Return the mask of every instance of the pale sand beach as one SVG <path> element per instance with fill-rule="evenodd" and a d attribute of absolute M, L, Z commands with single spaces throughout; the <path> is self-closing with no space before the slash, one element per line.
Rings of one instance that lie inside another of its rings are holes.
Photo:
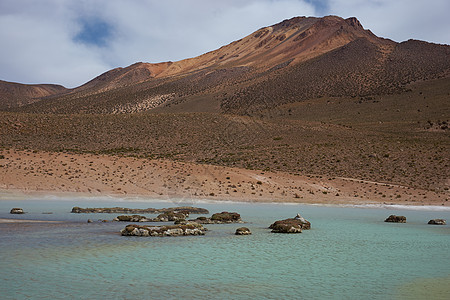
<path fill-rule="evenodd" d="M 343 204 L 382 204 L 450 206 L 449 192 L 438 193 L 395 184 L 360 180 L 349 178 L 330 178 L 326 176 L 272 172 L 170 161 L 101 155 L 5 150 L 1 150 L 0 154 L 5 158 L 0 159 L 0 199 L 24 199 L 33 195 L 63 195 L 97 197 L 105 196 L 136 197 L 151 199 L 170 199 L 175 198 L 183 200 L 207 199 L 219 201 L 265 202 L 324 204 L 338 205 Z"/>
<path fill-rule="evenodd" d="M 0 223 L 62 223 L 59 221 L 50 221 L 36 220 L 18 219 L 14 219 L 0 218 Z"/>

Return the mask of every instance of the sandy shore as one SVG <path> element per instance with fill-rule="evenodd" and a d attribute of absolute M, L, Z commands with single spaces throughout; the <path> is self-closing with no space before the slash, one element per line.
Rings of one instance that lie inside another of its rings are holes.
<path fill-rule="evenodd" d="M 50 153 L 44 152 L 1 150 L 0 163 L 0 200 L 25 199 L 31 195 L 105 196 L 134 197 L 167 200 L 175 198 L 188 202 L 200 199 L 247 202 L 280 202 L 330 204 L 374 204 L 429 205 L 450 206 L 449 193 L 438 193 L 392 184 L 358 180 L 350 178 L 330 178 L 322 176 L 290 174 L 281 172 L 270 172 L 168 161 L 143 159 L 128 157 L 100 156 L 84 154 Z"/>
<path fill-rule="evenodd" d="M 0 223 L 62 223 L 59 221 L 46 221 L 36 220 L 18 219 L 10 219 L 0 218 Z"/>

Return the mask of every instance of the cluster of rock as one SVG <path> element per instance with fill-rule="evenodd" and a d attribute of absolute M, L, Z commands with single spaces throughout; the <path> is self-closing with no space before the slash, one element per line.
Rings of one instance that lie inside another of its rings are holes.
<path fill-rule="evenodd" d="M 13 208 L 10 210 L 10 214 L 24 214 L 24 210 L 21 208 Z"/>
<path fill-rule="evenodd" d="M 269 230 L 271 228 L 273 233 L 301 233 L 303 229 L 304 230 L 309 230 L 311 227 L 311 223 L 305 219 L 299 214 L 297 214 L 297 216 L 293 218 L 289 218 L 284 220 L 280 220 L 275 222 L 269 226 Z"/>
<path fill-rule="evenodd" d="M 121 207 L 105 208 L 87 208 L 73 207 L 71 213 L 117 213 L 138 214 L 150 214 L 167 213 L 171 212 L 175 213 L 198 214 L 209 214 L 209 211 L 207 209 L 195 207 L 187 206 L 183 206 L 181 207 L 165 208 L 159 209 L 153 208 L 141 209 L 125 208 Z"/>
<path fill-rule="evenodd" d="M 142 236 L 146 237 L 153 236 L 176 236 L 199 235 L 204 235 L 207 229 L 200 224 L 193 222 L 192 223 L 182 224 L 177 225 L 155 226 L 127 225 L 121 232 L 121 236 Z"/>
<path fill-rule="evenodd" d="M 167 222 L 185 220 L 190 215 L 187 213 L 183 213 L 167 212 L 159 215 L 155 218 L 147 218 L 146 216 L 138 215 L 122 215 L 117 217 L 112 221 L 131 222 Z"/>
<path fill-rule="evenodd" d="M 226 212 L 216 213 L 209 217 L 198 217 L 198 219 L 186 221 L 188 214 L 184 213 L 166 212 L 153 219 L 149 219 L 144 216 L 137 215 L 125 216 L 119 216 L 114 220 L 118 221 L 141 222 L 163 222 L 174 221 L 175 225 L 157 226 L 152 226 L 128 225 L 120 232 L 124 236 L 174 236 L 197 235 L 204 235 L 207 230 L 202 224 L 216 224 L 239 223 L 243 223 L 240 214 L 233 212 Z M 295 217 L 277 221 L 269 226 L 273 233 L 300 233 L 304 230 L 309 230 L 312 224 L 304 218 L 299 213 Z M 406 217 L 403 216 L 390 215 L 384 222 L 406 223 Z M 236 228 L 235 235 L 252 235 L 250 229 L 246 227 Z M 427 224 L 445 225 L 446 221 L 443 219 L 432 219 Z"/>
<path fill-rule="evenodd" d="M 220 212 L 222 213 L 217 213 L 213 214 L 210 218 L 204 217 L 198 217 L 197 219 L 191 220 L 189 221 L 195 222 L 201 224 L 218 224 L 239 223 L 244 223 L 241 218 L 240 214 L 235 212 Z"/>

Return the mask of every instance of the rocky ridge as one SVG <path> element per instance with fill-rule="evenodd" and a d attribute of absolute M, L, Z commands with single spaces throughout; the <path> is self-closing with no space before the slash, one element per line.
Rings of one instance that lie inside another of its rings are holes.
<path fill-rule="evenodd" d="M 195 223 L 186 223 L 188 224 L 176 225 L 152 226 L 128 225 L 120 231 L 122 236 L 142 236 L 146 237 L 153 236 L 176 236 L 199 235 L 204 235 L 206 230 L 201 224 Z"/>
<path fill-rule="evenodd" d="M 153 208 L 142 209 L 128 208 L 119 207 L 107 208 L 87 208 L 73 207 L 71 213 L 131 213 L 136 214 L 140 213 L 145 214 L 168 213 L 181 213 L 189 215 L 190 214 L 208 214 L 209 212 L 207 209 L 188 206 L 183 206 L 181 207 L 163 208 L 159 209 Z"/>

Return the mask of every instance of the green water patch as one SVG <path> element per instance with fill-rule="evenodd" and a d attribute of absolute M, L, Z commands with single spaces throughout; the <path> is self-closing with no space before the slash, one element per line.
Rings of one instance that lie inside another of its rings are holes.
<path fill-rule="evenodd" d="M 396 299 L 406 299 L 410 300 L 429 299 L 450 299 L 450 276 L 446 277 L 428 278 L 419 278 L 401 285 L 398 289 L 396 295 Z"/>

